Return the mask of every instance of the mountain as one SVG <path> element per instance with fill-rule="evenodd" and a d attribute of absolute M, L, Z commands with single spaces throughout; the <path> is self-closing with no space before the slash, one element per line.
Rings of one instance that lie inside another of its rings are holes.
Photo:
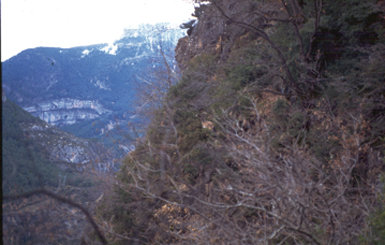
<path fill-rule="evenodd" d="M 100 225 L 115 231 L 107 237 L 115 244 L 288 244 L 385 244 L 385 65 L 385 1 L 371 0 L 363 1 L 357 0 L 341 1 L 325 0 L 291 1 L 219 0 L 197 1 L 194 15 L 198 17 L 195 23 L 187 23 L 189 35 L 179 40 L 176 50 L 176 58 L 182 74 L 177 83 L 170 88 L 161 105 L 155 112 L 145 134 L 125 159 L 119 172 L 115 191 L 101 206 Z"/>
<path fill-rule="evenodd" d="M 3 96 L 2 108 L 2 190 L 4 195 L 18 194 L 42 188 L 50 190 L 61 196 L 68 197 L 91 210 L 95 201 L 103 192 L 103 184 L 99 178 L 110 176 L 117 168 L 117 163 L 113 161 L 112 155 L 99 143 L 89 140 L 79 138 L 63 131 L 33 116 Z M 82 214 L 77 210 L 58 203 L 54 204 L 48 197 L 35 196 L 30 198 L 3 203 L 3 243 L 8 244 L 51 244 L 55 243 L 68 244 L 79 243 L 82 235 L 80 231 L 85 229 L 87 222 Z M 51 236 L 60 232 L 63 236 Z"/>
<path fill-rule="evenodd" d="M 183 35 L 182 31 L 165 29 L 161 26 L 144 26 L 135 30 L 127 30 L 123 38 L 111 44 L 101 44 L 66 49 L 58 48 L 38 48 L 26 50 L 2 63 L 2 126 L 2 168 L 3 174 L 2 185 L 4 195 L 17 194 L 43 188 L 83 206 L 87 210 L 92 214 L 96 204 L 101 200 L 113 175 L 120 166 L 120 160 L 115 160 L 132 150 L 132 141 L 137 135 L 131 130 L 143 127 L 147 121 L 136 113 L 143 108 L 143 103 L 137 95 L 143 84 L 147 86 L 163 72 L 165 61 L 175 70 L 173 51 L 179 37 Z M 8 244 L 80 244 L 85 238 L 89 227 L 86 218 L 80 210 L 41 195 L 3 203 L 3 243 Z"/>
<path fill-rule="evenodd" d="M 58 48 L 38 48 L 26 50 L 4 62 L 3 63 L 3 89 L 7 97 L 15 102 L 33 115 L 51 124 L 81 137 L 94 138 L 104 137 L 105 142 L 124 141 L 119 148 L 128 150 L 130 140 L 125 139 L 132 135 L 127 125 L 135 124 L 139 128 L 143 122 L 136 114 L 142 104 L 138 95 L 139 91 L 143 84 L 149 83 L 156 78 L 156 73 L 165 69 L 164 62 L 165 60 L 175 68 L 174 55 L 174 48 L 178 39 L 184 34 L 181 30 L 167 29 L 161 25 L 153 26 L 147 25 L 137 29 L 126 30 L 123 38 L 110 44 L 100 44 L 66 49 Z M 123 131 L 128 137 L 122 137 Z M 111 137 L 106 137 L 107 133 Z"/>
<path fill-rule="evenodd" d="M 2 104 L 2 131 L 3 173 L 7 173 L 3 176 L 3 190 L 5 194 L 12 191 L 35 188 L 41 184 L 48 185 L 57 185 L 58 174 L 67 171 L 77 173 L 89 172 L 102 173 L 114 172 L 117 168 L 112 156 L 101 144 L 90 140 L 82 139 L 60 130 L 39 119 L 34 117 L 6 98 Z"/>

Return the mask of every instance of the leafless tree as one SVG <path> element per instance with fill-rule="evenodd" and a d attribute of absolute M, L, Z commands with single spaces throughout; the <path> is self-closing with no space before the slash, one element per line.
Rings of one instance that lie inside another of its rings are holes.
<path fill-rule="evenodd" d="M 243 8 L 233 6 L 224 0 L 213 0 L 209 2 L 217 9 L 219 19 L 224 19 L 226 23 L 244 28 L 245 30 L 258 36 L 272 49 L 279 61 L 280 69 L 284 71 L 285 76 L 280 76 L 284 83 L 299 96 L 306 96 L 307 91 L 302 87 L 312 88 L 321 81 L 320 70 L 321 66 L 319 64 L 323 54 L 317 54 L 313 57 L 313 43 L 320 24 L 322 6 L 322 0 L 314 0 L 314 16 L 311 17 L 315 19 L 314 28 L 310 39 L 306 40 L 304 36 L 300 31 L 305 19 L 305 16 L 297 0 L 265 1 L 253 1 L 243 0 L 236 4 Z M 288 28 L 292 28 L 292 33 L 298 42 L 300 57 L 296 62 L 306 71 L 301 74 L 301 78 L 296 77 L 293 73 L 292 69 L 293 58 L 287 56 L 283 48 L 275 41 L 271 37 L 275 26 L 280 23 L 287 24 Z"/>
<path fill-rule="evenodd" d="M 340 164 L 328 167 L 309 153 L 305 148 L 295 144 L 285 147 L 286 154 L 277 154 L 270 146 L 270 139 L 265 120 L 259 120 L 258 126 L 246 130 L 237 118 L 224 111 L 223 115 L 214 119 L 217 130 L 222 135 L 221 139 L 213 139 L 214 145 L 207 146 L 221 153 L 228 152 L 228 162 L 219 163 L 209 172 L 201 173 L 207 176 L 206 180 L 192 184 L 180 177 L 181 173 L 174 166 L 181 166 L 188 156 L 184 154 L 174 158 L 172 148 L 164 141 L 161 146 L 152 147 L 148 144 L 149 150 L 157 160 L 162 157 L 164 164 L 156 165 L 144 162 L 140 152 L 128 156 L 130 164 L 126 171 L 131 181 L 119 184 L 122 189 L 132 192 L 141 193 L 145 198 L 159 200 L 162 204 L 154 212 L 155 219 L 158 224 L 158 232 L 166 232 L 179 241 L 198 244 L 213 243 L 229 243 L 237 241 L 241 244 L 282 244 L 286 242 L 298 244 L 341 244 L 354 243 L 354 239 L 361 234 L 363 224 L 373 206 L 374 193 L 368 186 L 352 186 L 352 172 L 358 161 L 358 154 L 353 150 L 346 150 L 339 157 Z M 260 115 L 258 110 L 254 107 L 256 117 Z M 356 140 L 359 145 L 359 135 Z"/>
<path fill-rule="evenodd" d="M 326 109 L 316 112 L 329 114 L 316 120 L 331 121 L 334 125 L 318 125 L 323 129 L 332 127 L 340 133 L 343 148 L 330 162 L 317 158 L 301 141 L 298 137 L 279 150 L 272 147 L 272 133 L 268 126 L 268 114 L 258 110 L 258 97 L 247 88 L 241 91 L 249 101 L 248 114 L 253 117 L 252 121 L 242 118 L 230 109 L 225 109 L 220 113 L 212 111 L 210 119 L 197 114 L 193 116 L 203 124 L 190 130 L 206 130 L 209 140 L 201 141 L 185 150 L 180 150 L 184 139 L 177 121 L 179 96 L 164 97 L 152 129 L 156 129 L 143 138 L 136 150 L 128 155 L 122 173 L 124 180 L 117 183 L 119 189 L 133 196 L 130 203 L 120 204 L 134 213 L 138 223 L 147 223 L 142 234 L 137 235 L 146 242 L 161 242 L 171 244 L 329 244 L 354 244 L 362 229 L 375 201 L 375 192 L 370 184 L 355 181 L 354 172 L 359 161 L 359 149 L 369 146 L 362 140 L 363 122 L 354 115 L 345 115 L 355 131 L 349 137 L 344 134 L 344 126 L 331 114 L 325 113 Z M 311 43 L 305 45 L 305 40 L 299 32 L 303 17 L 298 1 L 253 1 L 263 7 L 241 9 L 243 15 L 230 10 L 231 6 L 223 5 L 224 1 L 214 0 L 211 2 L 217 10 L 219 18 L 226 19 L 230 25 L 235 24 L 261 37 L 275 53 L 284 72 L 281 78 L 299 94 L 305 92 L 297 85 L 301 82 L 316 82 L 320 79 L 319 69 L 314 76 L 307 74 L 299 78 L 294 78 L 285 53 L 271 38 L 271 29 L 277 21 L 288 24 L 297 38 L 302 65 L 309 69 L 314 69 L 318 57 L 309 58 Z M 198 69 L 186 69 L 185 75 L 193 77 L 194 84 L 183 84 L 188 92 L 191 85 L 195 87 L 191 91 L 204 91 L 211 88 L 207 81 L 214 81 L 215 69 L 209 69 L 198 65 Z M 314 36 L 319 27 L 323 2 L 316 0 L 314 4 Z M 271 99 L 285 99 L 284 93 L 266 88 L 262 93 L 272 94 Z M 187 104 L 194 112 L 200 109 L 199 100 L 205 96 L 198 96 Z M 119 233 L 120 239 L 131 240 L 128 230 L 127 234 Z M 378 158 L 373 157 L 369 164 L 378 165 Z M 194 155 L 199 155 L 198 160 L 192 160 Z M 147 212 L 144 218 L 140 216 L 143 211 Z M 302 129 L 302 135 L 306 136 L 306 129 Z"/>

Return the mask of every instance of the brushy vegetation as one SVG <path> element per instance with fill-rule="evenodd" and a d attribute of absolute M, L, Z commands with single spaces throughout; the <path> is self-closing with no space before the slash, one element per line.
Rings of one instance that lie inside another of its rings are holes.
<path fill-rule="evenodd" d="M 6 197 L 18 195 L 45 188 L 82 204 L 95 200 L 96 190 L 100 187 L 92 174 L 80 173 L 70 167 L 61 168 L 58 162 L 53 160 L 42 143 L 55 142 L 59 136 L 48 130 L 35 132 L 30 127 L 45 128 L 46 123 L 32 116 L 11 101 L 7 100 L 2 102 L 2 174 L 2 188 L 4 200 L 2 208 L 3 212 L 2 220 L 3 224 L 3 244 L 68 244 L 79 243 L 82 235 L 78 230 L 86 225 L 83 214 L 78 214 L 72 209 L 67 206 L 40 195 L 9 201 Z M 38 142 L 33 134 L 45 134 L 39 138 L 42 142 Z"/>
<path fill-rule="evenodd" d="M 12 194 L 10 192 L 19 193 L 46 185 L 53 186 L 57 184 L 57 176 L 60 169 L 49 163 L 48 157 L 44 151 L 36 146 L 32 141 L 25 136 L 21 124 L 24 122 L 39 123 L 38 119 L 34 118 L 28 113 L 9 101 L 4 101 L 2 107 L 4 116 L 2 121 L 3 137 L 2 148 L 3 156 L 3 162 L 8 163 L 3 165 L 3 173 L 8 173 L 3 175 L 2 187 L 5 195 Z"/>
<path fill-rule="evenodd" d="M 224 41 L 232 48 L 219 51 L 208 46 L 203 54 L 197 53 L 187 66 L 179 83 L 170 89 L 162 108 L 157 111 L 145 137 L 138 142 L 136 150 L 128 155 L 120 172 L 115 193 L 99 209 L 99 217 L 110 232 L 114 244 L 126 244 L 128 240 L 140 244 L 372 244 L 384 244 L 384 210 L 380 176 L 385 171 L 385 80 L 384 9 L 382 1 L 320 1 L 250 1 L 212 0 L 210 5 L 205 6 L 198 25 L 213 21 L 226 24 L 224 29 L 236 26 L 240 34 Z M 193 29 L 191 45 L 210 33 L 195 33 Z"/>

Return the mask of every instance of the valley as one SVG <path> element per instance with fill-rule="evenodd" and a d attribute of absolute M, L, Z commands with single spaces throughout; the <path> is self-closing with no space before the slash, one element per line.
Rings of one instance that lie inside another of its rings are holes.
<path fill-rule="evenodd" d="M 180 24 L 184 31 L 145 26 L 140 30 L 127 30 L 126 35 L 116 42 L 64 49 L 60 48 L 39 48 L 26 50 L 3 63 L 3 168 L 6 173 L 3 183 L 6 201 L 3 205 L 3 223 L 8 244 L 224 244 L 287 244 L 381 245 L 385 243 L 385 34 L 385 4 L 383 0 L 349 1 L 315 0 L 303 1 L 195 0 L 194 20 Z"/>
<path fill-rule="evenodd" d="M 145 25 L 138 29 L 127 29 L 123 38 L 110 44 L 100 44 L 66 49 L 58 48 L 38 48 L 26 50 L 8 60 L 3 63 L 3 90 L 8 98 L 33 115 L 45 121 L 79 137 L 100 139 L 118 157 L 124 156 L 136 137 L 132 129 L 138 131 L 146 125 L 146 119 L 141 117 L 140 110 L 146 102 L 141 100 L 139 95 L 144 83 L 151 83 L 159 72 L 165 69 L 164 62 L 168 62 L 175 69 L 174 49 L 178 39 L 184 35 L 181 29 L 170 29 L 160 24 L 155 26 Z M 119 141 L 122 147 L 114 147 L 112 141 Z"/>
<path fill-rule="evenodd" d="M 119 170 L 124 156 L 129 152 L 135 149 L 134 144 L 149 121 L 142 111 L 148 101 L 143 100 L 140 95 L 144 83 L 148 86 L 165 68 L 165 61 L 176 70 L 174 48 L 178 39 L 185 34 L 179 29 L 168 29 L 162 25 L 145 25 L 138 29 L 126 30 L 123 38 L 111 44 L 101 44 L 64 49 L 44 47 L 26 50 L 2 63 L 3 68 L 2 85 L 2 145 L 3 179 L 2 184 L 4 196 L 11 196 L 32 191 L 49 191 L 82 207 L 92 213 L 100 201 L 113 185 L 115 173 Z M 24 199 L 3 203 L 3 241 L 7 244 L 78 244 L 85 239 L 90 239 L 88 235 L 92 228 L 81 209 L 40 194 Z"/>

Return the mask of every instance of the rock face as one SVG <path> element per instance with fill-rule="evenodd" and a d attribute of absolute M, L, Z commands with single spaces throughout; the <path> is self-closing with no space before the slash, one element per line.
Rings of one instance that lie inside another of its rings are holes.
<path fill-rule="evenodd" d="M 56 125 L 73 124 L 80 120 L 94 119 L 106 113 L 109 113 L 110 111 L 106 109 L 97 101 L 62 98 L 64 99 L 55 100 L 47 102 L 43 102 L 33 106 L 25 107 L 23 109 L 35 116 L 43 120 L 52 125 Z"/>
<path fill-rule="evenodd" d="M 49 161 L 57 164 L 64 168 L 71 168 L 81 172 L 86 170 L 93 169 L 100 173 L 111 172 L 115 171 L 118 163 L 114 161 L 113 156 L 99 143 L 95 141 L 80 138 L 65 132 L 37 118 L 35 118 L 9 100 L 3 102 L 3 115 L 4 144 L 14 144 L 11 142 L 16 142 L 18 148 L 22 148 L 21 140 L 27 145 L 35 146 L 35 152 L 39 152 L 43 156 Z M 13 162 L 19 160 L 11 158 L 9 161 Z M 8 155 L 8 152 L 3 153 Z"/>
<path fill-rule="evenodd" d="M 166 69 L 164 65 L 165 59 L 172 67 L 177 68 L 174 59 L 174 49 L 178 39 L 184 35 L 181 29 L 170 29 L 159 25 L 157 26 L 144 26 L 138 29 L 127 30 L 123 38 L 113 43 L 71 48 L 67 49 L 57 48 L 38 48 L 26 50 L 8 60 L 3 63 L 3 90 L 6 96 L 29 112 L 52 125 L 55 125 L 78 136 L 97 138 L 118 127 L 125 127 L 128 123 L 132 123 L 132 119 L 141 105 L 137 95 L 143 83 L 150 83 L 156 78 L 156 74 Z M 133 122 L 138 126 L 144 122 L 137 120 Z M 115 125 L 112 129 L 109 125 Z"/>
<path fill-rule="evenodd" d="M 194 11 L 199 13 L 199 19 L 192 30 L 190 35 L 180 39 L 176 48 L 176 59 L 179 65 L 182 70 L 186 68 L 190 60 L 197 55 L 204 53 L 214 53 L 219 56 L 222 60 L 226 59 L 232 47 L 237 44 L 236 40 L 241 36 L 247 33 L 247 28 L 243 28 L 236 25 L 222 16 L 221 12 L 216 8 L 209 5 L 213 4 L 203 1 L 203 3 Z M 241 9 L 248 9 L 252 10 L 255 6 L 252 1 L 222 0 L 220 6 L 224 12 L 235 20 L 239 19 L 242 20 L 246 19 L 252 24 L 257 18 L 253 15 L 249 15 L 245 19 L 245 12 Z"/>
<path fill-rule="evenodd" d="M 41 121 L 35 122 L 27 122 L 22 125 L 25 136 L 26 135 L 37 144 L 47 151 L 50 160 L 65 168 L 69 167 L 81 172 L 92 169 L 100 173 L 111 172 L 115 171 L 117 168 L 117 162 L 114 162 L 112 155 L 108 153 L 104 147 L 98 143 L 88 140 L 76 137 L 68 133 L 62 131 L 53 126 Z"/>
<path fill-rule="evenodd" d="M 119 163 L 114 160 L 132 150 L 131 139 L 118 131 L 130 123 L 140 124 L 144 122 L 136 117 L 136 107 L 141 105 L 138 101 L 137 93 L 143 83 L 150 84 L 156 73 L 164 70 L 164 60 L 175 69 L 174 48 L 183 31 L 164 28 L 159 26 L 146 26 L 135 30 L 127 30 L 125 36 L 120 40 L 110 44 L 101 44 L 67 49 L 57 48 L 39 48 L 27 50 L 2 63 L 3 111 L 3 125 L 7 125 L 3 138 L 3 169 L 5 174 L 3 180 L 3 191 L 9 192 L 41 187 L 41 183 L 60 194 L 80 203 L 92 211 L 93 205 L 101 199 L 102 195 L 100 186 L 105 184 L 99 178 L 107 178 L 105 173 L 116 172 Z M 36 244 L 80 244 L 86 222 L 84 215 L 78 210 L 39 196 L 30 200 L 32 204 L 18 203 L 9 203 L 2 208 L 8 216 L 3 216 L 4 232 L 3 241 L 8 244 L 23 244 L 27 241 Z M 62 131 L 62 128 L 79 136 L 105 139 L 105 145 L 112 146 L 108 150 L 96 140 L 84 139 Z M 10 101 L 15 101 L 24 111 Z M 114 145 L 119 151 L 111 150 Z M 29 113 L 39 118 L 32 117 Z"/>
<path fill-rule="evenodd" d="M 112 155 L 99 143 L 89 140 L 79 138 L 64 132 L 33 116 L 9 100 L 2 102 L 2 122 L 3 126 L 2 143 L 2 167 L 3 173 L 2 184 L 4 195 L 24 192 L 44 188 L 53 191 L 58 195 L 68 198 L 92 211 L 92 205 L 102 193 L 102 183 L 100 177 L 106 178 L 116 171 L 117 163 L 112 159 Z M 4 202 L 2 219 L 3 229 L 3 244 L 80 244 L 81 237 L 87 224 L 84 214 L 77 209 L 59 202 L 54 202 L 49 198 L 42 195 L 37 195 L 18 201 Z"/>

